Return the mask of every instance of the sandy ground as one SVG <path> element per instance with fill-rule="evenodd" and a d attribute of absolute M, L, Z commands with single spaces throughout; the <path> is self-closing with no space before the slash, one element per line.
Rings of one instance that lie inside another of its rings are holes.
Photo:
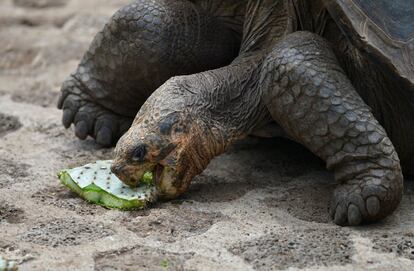
<path fill-rule="evenodd" d="M 65 130 L 60 124 L 60 113 L 55 107 L 60 84 L 74 69 L 93 36 L 116 9 L 127 1 L 111 0 L 0 0 L 0 254 L 19 263 L 21 270 L 277 270 L 414 270 L 414 183 L 407 182 L 404 199 L 398 211 L 383 222 L 373 225 L 355 228 L 344 228 L 334 225 L 327 216 L 327 206 L 330 194 L 335 184 L 332 176 L 318 159 L 298 145 L 281 139 L 268 140 L 250 139 L 237 145 L 227 153 L 215 159 L 204 173 L 197 177 L 189 192 L 183 197 L 172 202 L 160 203 L 147 210 L 131 212 L 121 212 L 87 204 L 59 184 L 55 174 L 62 168 L 81 165 L 94 160 L 111 158 L 113 149 L 99 149 L 92 140 L 80 141 L 73 136 L 73 129 Z"/>

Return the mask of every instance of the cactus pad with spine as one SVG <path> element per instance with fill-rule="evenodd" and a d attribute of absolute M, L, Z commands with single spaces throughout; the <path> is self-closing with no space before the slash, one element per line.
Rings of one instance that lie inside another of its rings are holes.
<path fill-rule="evenodd" d="M 143 177 L 140 186 L 132 188 L 123 183 L 111 172 L 110 167 L 113 160 L 105 160 L 92 163 L 77 168 L 62 170 L 58 175 L 61 182 L 71 190 L 83 198 L 92 203 L 98 204 L 110 208 L 114 208 L 126 210 L 139 209 L 144 208 L 147 204 L 156 200 L 156 189 L 152 182 L 153 177 L 151 172 L 146 172 Z"/>
<path fill-rule="evenodd" d="M 17 271 L 18 269 L 16 262 L 7 260 L 1 256 L 0 257 L 0 271 Z"/>

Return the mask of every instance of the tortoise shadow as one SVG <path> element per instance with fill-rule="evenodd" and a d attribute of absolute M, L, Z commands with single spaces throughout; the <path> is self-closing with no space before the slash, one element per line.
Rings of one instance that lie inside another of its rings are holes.
<path fill-rule="evenodd" d="M 275 138 L 267 139 L 253 137 L 238 143 L 226 153 L 214 159 L 206 170 L 194 180 L 188 192 L 177 201 L 218 202 L 228 202 L 236 200 L 242 197 L 247 193 L 254 190 L 265 190 L 270 195 L 263 200 L 264 207 L 284 210 L 295 218 L 302 220 L 321 223 L 330 223 L 329 210 L 329 203 L 334 189 L 337 184 L 334 180 L 333 174 L 326 170 L 324 162 L 301 145 L 289 140 L 281 138 Z M 399 217 L 399 213 L 407 206 L 403 204 L 392 217 Z M 405 198 L 411 190 L 405 189 Z M 414 184 L 414 182 L 407 180 L 406 184 Z"/>
<path fill-rule="evenodd" d="M 206 170 L 194 180 L 189 191 L 178 200 L 188 200 L 200 202 L 228 202 L 236 200 L 242 197 L 247 193 L 254 190 L 259 191 L 254 193 L 261 193 L 260 190 L 265 191 L 267 196 L 263 201 L 264 208 L 276 208 L 281 209 L 302 220 L 325 222 L 329 221 L 327 208 L 332 191 L 335 185 L 332 174 L 326 170 L 323 162 L 302 146 L 289 140 L 281 138 L 274 138 L 268 139 L 252 137 L 238 143 L 226 153 L 214 159 Z"/>

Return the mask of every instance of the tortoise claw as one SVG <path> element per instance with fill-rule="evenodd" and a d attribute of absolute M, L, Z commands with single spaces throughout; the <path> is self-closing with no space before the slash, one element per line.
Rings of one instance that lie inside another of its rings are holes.
<path fill-rule="evenodd" d="M 75 135 L 82 140 L 86 139 L 88 135 L 96 139 L 96 142 L 100 145 L 106 147 L 112 146 L 116 141 L 130 126 L 132 122 L 132 118 L 119 115 L 94 102 L 90 97 L 77 86 L 74 78 L 70 78 L 69 81 L 63 84 L 61 95 L 58 104 L 58 108 L 63 108 L 62 122 L 65 128 L 69 128 L 73 122 L 75 129 Z"/>

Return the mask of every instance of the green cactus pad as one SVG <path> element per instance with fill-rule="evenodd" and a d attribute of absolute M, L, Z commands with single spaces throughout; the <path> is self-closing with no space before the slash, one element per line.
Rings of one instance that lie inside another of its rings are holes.
<path fill-rule="evenodd" d="M 154 185 L 153 180 L 153 173 L 151 172 L 145 172 L 142 178 L 141 179 L 141 183 L 146 184 L 144 185 L 150 186 Z"/>
<path fill-rule="evenodd" d="M 9 261 L 5 259 L 1 256 L 0 257 L 0 271 L 17 271 L 18 269 L 16 262 L 12 261 Z"/>
<path fill-rule="evenodd" d="M 156 189 L 153 183 L 153 176 L 152 172 L 146 172 L 141 180 L 141 185 L 134 188 L 127 186 L 123 183 L 111 172 L 110 168 L 112 160 L 98 161 L 84 166 L 71 169 L 62 170 L 58 175 L 61 182 L 71 190 L 89 202 L 101 205 L 105 207 L 125 210 L 142 209 L 150 203 L 156 200 Z"/>

